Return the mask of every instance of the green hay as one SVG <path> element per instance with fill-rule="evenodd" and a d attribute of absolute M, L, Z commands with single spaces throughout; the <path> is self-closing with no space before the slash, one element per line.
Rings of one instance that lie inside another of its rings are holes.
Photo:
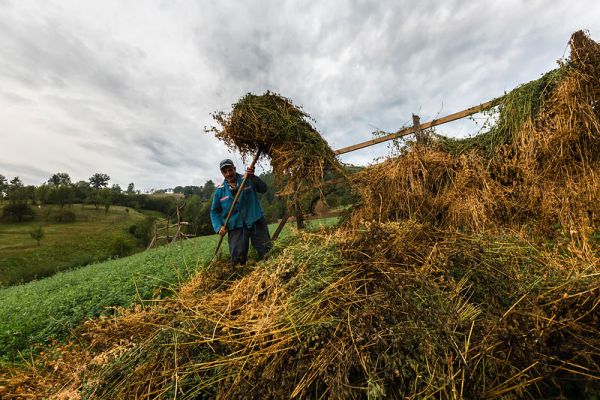
<path fill-rule="evenodd" d="M 269 91 L 261 95 L 249 93 L 232 106 L 232 111 L 228 113 L 222 111 L 211 114 L 220 126 L 206 129 L 226 144 L 232 150 L 237 150 L 245 157 L 252 157 L 259 149 L 270 157 L 275 176 L 278 183 L 285 180 L 290 188 L 304 180 L 311 186 L 320 186 L 326 171 L 334 169 L 341 173 L 342 169 L 333 151 L 311 123 L 315 121 L 305 112 L 293 104 L 291 100 Z"/>
<path fill-rule="evenodd" d="M 564 63 L 561 67 L 548 72 L 538 79 L 532 81 L 517 87 L 507 94 L 498 99 L 495 107 L 486 113 L 490 119 L 497 119 L 488 130 L 478 135 L 461 139 L 451 138 L 440 135 L 436 135 L 440 149 L 456 156 L 475 149 L 483 154 L 487 159 L 491 159 L 498 148 L 511 142 L 518 130 L 522 128 L 524 124 L 534 120 L 544 103 L 564 77 L 568 75 L 569 65 Z"/>
<path fill-rule="evenodd" d="M 587 219 L 572 228 L 587 227 L 597 214 L 597 205 L 572 201 L 597 192 L 597 133 L 598 75 L 590 73 L 588 80 L 574 64 L 567 77 L 555 70 L 543 79 L 522 86 L 503 98 L 495 130 L 469 144 L 473 149 L 458 157 L 438 149 L 409 148 L 403 157 L 363 172 L 362 205 L 353 208 L 350 222 L 336 232 L 300 232 L 264 260 L 233 280 L 225 270 L 199 273 L 172 298 L 143 311 L 115 318 L 108 327 L 89 323 L 87 332 L 77 338 L 79 351 L 62 354 L 58 365 L 48 358 L 26 376 L 14 378 L 10 391 L 25 381 L 42 388 L 39 393 L 66 397 L 69 391 L 91 398 L 343 399 L 424 398 L 457 399 L 596 398 L 600 392 L 599 255 L 597 246 L 573 246 L 566 236 L 544 236 L 541 242 L 530 224 L 559 220 L 555 210 L 563 210 L 565 220 L 581 214 Z M 252 131 L 262 120 L 247 113 L 260 108 L 243 106 L 240 120 L 230 116 L 242 133 L 259 133 L 242 147 L 247 153 L 269 143 L 262 130 Z M 223 116 L 225 138 L 235 144 L 234 130 Z M 54 366 L 67 365 L 74 371 L 57 378 Z M 96 338 L 105 347 L 89 352 L 88 339 Z M 274 100 L 258 113 L 269 113 L 275 108 L 286 105 Z M 484 152 L 494 159 L 486 168 Z M 496 176 L 510 189 L 506 195 Z M 569 152 L 556 152 L 556 142 Z"/>
<path fill-rule="evenodd" d="M 352 234 L 301 234 L 286 241 L 288 245 L 241 280 L 207 290 L 203 280 L 196 301 L 171 302 L 154 310 L 161 323 L 148 328 L 148 337 L 102 366 L 88 369 L 83 385 L 84 398 L 220 398 L 243 399 L 266 398 L 336 399 L 385 398 L 480 398 L 553 396 L 561 392 L 575 396 L 582 394 L 586 384 L 593 386 L 592 376 L 596 376 L 599 340 L 597 324 L 598 284 L 593 260 L 585 260 L 567 251 L 558 259 L 553 251 L 537 247 L 518 237 L 468 236 L 440 231 L 413 221 L 380 224 L 367 222 Z M 111 333 L 118 342 L 119 329 Z"/>

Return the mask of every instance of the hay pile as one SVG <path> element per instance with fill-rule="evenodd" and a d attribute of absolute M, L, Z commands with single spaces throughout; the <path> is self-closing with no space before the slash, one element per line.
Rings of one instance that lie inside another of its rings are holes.
<path fill-rule="evenodd" d="M 277 183 L 285 183 L 287 189 L 292 189 L 304 181 L 308 187 L 321 186 L 325 172 L 329 170 L 344 172 L 333 151 L 311 123 L 311 117 L 286 98 L 268 91 L 261 95 L 247 94 L 234 104 L 230 113 L 216 112 L 211 114 L 220 126 L 206 129 L 226 144 L 231 150 L 240 152 L 242 156 L 251 158 L 260 150 L 270 157 Z"/>
<path fill-rule="evenodd" d="M 598 230 L 598 221 L 599 125 L 598 45 L 579 32 L 571 39 L 572 55 L 548 85 L 534 84 L 520 88 L 506 98 L 531 98 L 523 109 L 510 99 L 503 102 L 498 126 L 485 136 L 463 142 L 437 141 L 432 149 L 414 146 L 398 157 L 360 173 L 355 183 L 362 200 L 341 229 L 299 233 L 278 245 L 270 258 L 254 267 L 233 273 L 223 264 L 197 275 L 171 298 L 137 310 L 124 310 L 116 317 L 87 321 L 68 345 L 46 350 L 34 363 L 0 373 L 0 396 L 33 395 L 72 398 L 126 399 L 134 398 L 223 399 L 360 399 L 441 398 L 445 399 L 596 398 L 600 392 L 600 247 L 591 232 Z"/>
<path fill-rule="evenodd" d="M 571 39 L 571 58 L 563 62 L 560 68 L 514 90 L 500 100 L 498 120 L 487 133 L 464 140 L 455 140 L 439 137 L 434 146 L 427 148 L 412 147 L 406 154 L 366 170 L 354 180 L 362 199 L 362 208 L 352 213 L 352 223 L 368 220 L 384 221 L 411 218 L 426 222 L 443 229 L 472 231 L 516 229 L 555 239 L 566 236 L 577 244 L 586 244 L 600 225 L 600 91 L 600 45 L 581 32 L 576 32 Z"/>
<path fill-rule="evenodd" d="M 322 232 L 301 234 L 281 247 L 273 258 L 236 280 L 223 280 L 227 273 L 200 274 L 172 298 L 137 312 L 126 311 L 119 317 L 88 322 L 70 346 L 48 353 L 24 376 L 22 370 L 9 379 L 21 386 L 9 386 L 10 394 L 29 387 L 32 393 L 67 398 L 127 399 L 179 398 L 278 399 L 291 398 L 374 399 L 389 398 L 537 398 L 562 394 L 576 399 L 598 391 L 600 361 L 598 257 L 565 252 L 557 257 L 556 250 L 536 247 L 515 236 L 500 242 L 497 237 L 450 234 L 410 220 L 385 224 L 367 223 L 355 232 Z"/>

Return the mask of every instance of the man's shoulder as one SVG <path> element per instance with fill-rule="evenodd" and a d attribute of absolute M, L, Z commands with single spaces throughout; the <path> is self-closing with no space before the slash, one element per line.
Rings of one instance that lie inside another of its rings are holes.
<path fill-rule="evenodd" d="M 222 183 L 216 186 L 214 191 L 214 195 L 219 196 L 221 195 L 224 189 L 224 184 Z"/>

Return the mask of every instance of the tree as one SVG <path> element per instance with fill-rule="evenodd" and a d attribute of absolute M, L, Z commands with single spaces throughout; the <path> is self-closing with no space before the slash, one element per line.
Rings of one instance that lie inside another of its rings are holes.
<path fill-rule="evenodd" d="M 35 218 L 35 212 L 28 204 L 21 202 L 17 203 L 12 203 L 7 205 L 2 208 L 2 215 L 3 219 L 12 220 L 16 220 L 21 223 L 24 219 L 31 219 Z"/>
<path fill-rule="evenodd" d="M 212 180 L 208 180 L 202 188 L 200 196 L 202 200 L 212 200 L 213 195 L 216 188 L 215 184 Z"/>
<path fill-rule="evenodd" d="M 69 185 L 71 184 L 71 180 L 69 174 L 67 173 L 61 172 L 63 173 L 54 173 L 48 181 L 48 184 L 55 185 L 55 186 L 64 185 Z"/>
<path fill-rule="evenodd" d="M 108 213 L 110 207 L 113 203 L 114 197 L 114 191 L 111 189 L 104 188 L 97 191 L 99 203 L 100 204 L 105 208 L 105 213 Z"/>
<path fill-rule="evenodd" d="M 33 200 L 34 194 L 34 186 L 29 186 L 25 187 L 18 176 L 13 178 L 10 182 L 7 192 L 8 197 L 11 204 L 22 203 L 26 203 L 28 199 Z"/>
<path fill-rule="evenodd" d="M 54 204 L 58 204 L 62 208 L 67 204 L 72 204 L 74 200 L 75 196 L 75 191 L 71 185 L 62 184 L 57 186 L 51 186 L 48 193 L 48 201 Z"/>
<path fill-rule="evenodd" d="M 35 192 L 34 197 L 37 202 L 41 204 L 46 204 L 49 200 L 49 198 L 50 186 L 46 184 L 42 184 L 35 189 Z"/>
<path fill-rule="evenodd" d="M 73 186 L 75 195 L 75 200 L 73 201 L 80 203 L 84 203 L 86 200 L 90 191 L 90 186 L 89 182 L 85 181 L 79 181 Z"/>
<path fill-rule="evenodd" d="M 135 193 L 135 187 L 133 182 L 132 182 L 128 184 L 127 190 L 127 194 L 130 195 Z"/>
<path fill-rule="evenodd" d="M 184 220 L 190 223 L 188 230 L 191 233 L 195 235 L 205 235 L 214 233 L 210 216 L 211 201 L 202 201 L 199 196 L 195 195 L 187 197 L 185 206 L 183 209 L 182 216 Z"/>
<path fill-rule="evenodd" d="M 5 195 L 8 188 L 8 185 L 6 177 L 0 174 L 0 204 L 3 200 Z"/>
<path fill-rule="evenodd" d="M 91 177 L 89 179 L 90 185 L 92 188 L 97 189 L 103 188 L 108 186 L 108 181 L 109 183 L 110 178 L 107 174 L 97 173 L 96 173 Z"/>
<path fill-rule="evenodd" d="M 18 176 L 15 176 L 10 182 L 10 186 L 15 187 L 23 187 L 23 184 L 21 180 Z"/>
<path fill-rule="evenodd" d="M 99 190 L 92 190 L 87 193 L 85 200 L 86 205 L 87 204 L 93 204 L 96 209 L 98 209 L 101 201 L 99 194 Z"/>
<path fill-rule="evenodd" d="M 118 257 L 123 257 L 128 255 L 131 251 L 133 247 L 133 243 L 129 237 L 122 233 L 113 234 L 110 244 L 110 250 L 113 256 Z"/>
<path fill-rule="evenodd" d="M 37 241 L 37 245 L 40 246 L 40 242 L 41 240 L 44 236 L 44 232 L 41 225 L 36 228 L 30 231 L 30 235 L 33 239 Z"/>

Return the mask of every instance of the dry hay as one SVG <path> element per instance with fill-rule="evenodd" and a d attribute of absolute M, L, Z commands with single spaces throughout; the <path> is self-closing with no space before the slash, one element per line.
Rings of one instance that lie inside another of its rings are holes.
<path fill-rule="evenodd" d="M 401 218 L 414 218 L 445 229 L 459 229 L 479 232 L 490 229 L 524 229 L 545 237 L 567 237 L 584 246 L 600 225 L 600 67 L 600 45 L 581 32 L 576 32 L 571 39 L 571 58 L 563 62 L 560 68 L 516 89 L 501 99 L 496 123 L 485 134 L 462 140 L 455 140 L 438 137 L 434 146 L 425 148 L 415 145 L 399 157 L 363 171 L 354 180 L 362 200 L 361 209 L 352 211 L 352 222 L 356 224 L 362 220 L 386 221 Z"/>
<path fill-rule="evenodd" d="M 142 310 L 124 311 L 115 318 L 89 321 L 75 335 L 71 344 L 48 350 L 31 364 L 0 373 L 0 395 L 6 397 L 21 394 L 66 398 L 128 399 L 132 398 L 227 399 L 283 398 L 330 399 L 471 398 L 505 399 L 524 398 L 592 398 L 600 393 L 600 250 L 584 233 L 597 227 L 598 159 L 598 92 L 597 67 L 589 66 L 587 52 L 599 54 L 597 45 L 578 33 L 572 39 L 572 56 L 544 96 L 530 116 L 492 131 L 495 139 L 479 138 L 490 146 L 438 141 L 434 148 L 416 147 L 359 175 L 356 182 L 364 204 L 354 210 L 344 228 L 329 232 L 300 233 L 281 244 L 271 258 L 233 278 L 223 264 L 200 274 L 169 299 Z M 570 229 L 562 241 L 545 233 L 557 222 Z M 503 107 L 517 109 L 514 102 L 505 102 Z M 505 112 L 499 120 L 512 121 Z"/>
<path fill-rule="evenodd" d="M 234 104 L 230 113 L 220 112 L 212 113 L 220 128 L 214 127 L 207 130 L 225 143 L 231 150 L 238 151 L 245 157 L 252 157 L 260 150 L 269 155 L 277 183 L 285 183 L 288 190 L 296 187 L 303 181 L 309 186 L 321 186 L 326 170 L 343 171 L 333 151 L 312 125 L 310 116 L 292 103 L 291 100 L 268 91 L 261 95 L 247 94 Z"/>
<path fill-rule="evenodd" d="M 496 210 L 500 205 L 502 191 L 498 184 L 491 179 L 481 157 L 474 151 L 455 157 L 445 152 L 433 150 L 421 151 L 412 151 L 400 157 L 389 159 L 382 163 L 365 170 L 353 177 L 354 188 L 361 199 L 361 205 L 353 211 L 350 217 L 350 225 L 355 226 L 365 221 L 387 222 L 412 218 L 422 221 L 428 221 L 439 227 L 465 226 L 475 230 L 480 230 L 493 227 L 497 222 L 494 216 Z"/>
<path fill-rule="evenodd" d="M 304 398 L 360 399 L 401 398 L 509 398 L 563 395 L 580 396 L 599 390 L 600 353 L 598 256 L 563 252 L 559 259 L 553 249 L 537 248 L 517 237 L 500 241 L 495 237 L 449 234 L 412 221 L 383 223 L 366 223 L 354 232 L 308 233 L 295 237 L 274 257 L 237 280 L 225 282 L 202 273 L 184 287 L 177 296 L 138 313 L 124 313 L 120 317 L 88 323 L 73 343 L 58 353 L 68 371 L 49 361 L 39 362 L 30 386 L 37 395 L 109 399 L 198 398 L 263 399 Z"/>

